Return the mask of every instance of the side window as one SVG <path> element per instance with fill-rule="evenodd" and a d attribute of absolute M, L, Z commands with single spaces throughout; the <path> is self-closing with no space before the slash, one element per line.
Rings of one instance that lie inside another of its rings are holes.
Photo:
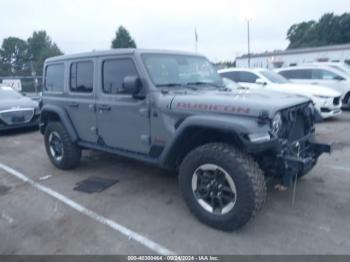
<path fill-rule="evenodd" d="M 256 81 L 258 78 L 258 76 L 252 73 L 248 72 L 240 72 L 240 81 L 238 82 L 252 83 L 256 83 Z"/>
<path fill-rule="evenodd" d="M 221 73 L 221 76 L 227 78 L 228 78 L 236 82 L 240 82 L 239 79 L 239 72 L 235 72 L 235 71 L 233 72 L 229 72 Z"/>
<path fill-rule="evenodd" d="M 118 59 L 114 60 L 107 60 L 103 62 L 103 89 L 104 93 L 109 94 L 123 94 L 122 87 L 123 81 L 126 76 L 138 76 L 137 71 L 135 65 L 131 59 Z"/>
<path fill-rule="evenodd" d="M 91 61 L 86 61 L 82 62 L 75 62 L 71 64 L 70 71 L 70 89 L 72 92 L 91 93 L 93 89 L 93 62 Z"/>
<path fill-rule="evenodd" d="M 312 79 L 323 80 L 328 80 L 343 79 L 342 77 L 330 71 L 322 69 L 313 69 L 312 72 Z"/>
<path fill-rule="evenodd" d="M 63 92 L 64 86 L 64 64 L 51 64 L 53 65 L 49 65 L 46 67 L 45 78 L 45 88 L 44 86 L 45 91 L 54 92 Z"/>
<path fill-rule="evenodd" d="M 313 72 L 309 69 L 297 69 L 295 70 L 287 70 L 279 72 L 281 75 L 288 79 L 311 79 L 311 72 Z"/>

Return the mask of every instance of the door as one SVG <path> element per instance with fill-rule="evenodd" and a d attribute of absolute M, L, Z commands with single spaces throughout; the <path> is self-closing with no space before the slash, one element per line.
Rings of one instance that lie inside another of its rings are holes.
<path fill-rule="evenodd" d="M 129 57 L 122 57 L 124 58 L 108 59 L 105 60 L 101 59 L 100 64 L 102 68 L 101 77 L 101 88 L 99 88 L 99 96 L 97 100 L 97 117 L 98 133 L 106 145 L 117 149 L 121 149 L 141 153 L 148 153 L 150 149 L 150 130 L 149 107 L 147 99 L 135 99 L 132 94 L 125 93 L 122 89 L 123 79 L 127 76 L 139 76 L 134 61 Z"/>
<path fill-rule="evenodd" d="M 315 83 L 332 88 L 343 94 L 344 94 L 344 87 L 345 79 L 340 75 L 332 71 L 324 69 L 313 69 L 312 72 L 312 79 Z"/>
<path fill-rule="evenodd" d="M 98 137 L 96 131 L 96 119 L 94 78 L 94 60 L 85 60 L 83 61 L 71 61 L 68 65 L 69 76 L 68 79 L 68 90 L 69 96 L 65 99 L 66 109 L 78 134 L 80 140 L 88 142 L 96 143 Z"/>

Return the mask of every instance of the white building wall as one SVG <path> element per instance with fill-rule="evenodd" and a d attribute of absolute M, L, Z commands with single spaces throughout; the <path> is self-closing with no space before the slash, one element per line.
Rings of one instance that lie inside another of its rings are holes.
<path fill-rule="evenodd" d="M 283 67 L 297 64 L 298 65 L 305 63 L 313 62 L 317 62 L 321 59 L 328 59 L 328 61 L 340 61 L 344 62 L 346 60 L 350 61 L 350 49 L 345 49 L 343 50 L 326 51 L 320 52 L 315 52 L 295 54 L 287 54 L 264 56 L 265 55 L 255 57 L 251 57 L 250 62 L 251 67 L 270 68 L 274 68 L 278 67 L 275 63 L 281 63 Z M 236 63 L 236 67 L 248 67 L 248 58 L 237 58 Z"/>

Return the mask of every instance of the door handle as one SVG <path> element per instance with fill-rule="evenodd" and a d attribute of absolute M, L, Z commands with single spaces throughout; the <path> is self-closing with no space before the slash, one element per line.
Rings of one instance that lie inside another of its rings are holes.
<path fill-rule="evenodd" d="M 73 103 L 75 102 L 71 103 L 70 102 L 69 107 L 74 108 L 78 108 L 79 106 L 79 104 L 77 103 Z"/>
<path fill-rule="evenodd" d="M 101 111 L 111 111 L 111 106 L 105 105 L 101 105 L 97 107 L 99 108 L 98 109 Z"/>

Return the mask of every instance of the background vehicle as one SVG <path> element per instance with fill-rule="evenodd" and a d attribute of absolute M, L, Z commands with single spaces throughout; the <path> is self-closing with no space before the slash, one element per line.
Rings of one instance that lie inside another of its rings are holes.
<path fill-rule="evenodd" d="M 14 128 L 38 126 L 39 122 L 39 118 L 40 112 L 38 103 L 36 102 L 7 86 L 0 86 L 0 130 L 14 129 Z"/>
<path fill-rule="evenodd" d="M 80 162 L 82 148 L 96 149 L 137 159 L 164 168 L 173 169 L 179 171 L 179 184 L 186 203 L 199 220 L 211 226 L 224 230 L 233 230 L 242 227 L 262 208 L 266 195 L 265 174 L 291 178 L 304 175 L 312 169 L 321 153 L 329 151 L 329 146 L 317 143 L 314 138 L 314 108 L 311 101 L 304 97 L 276 93 L 231 91 L 223 85 L 222 80 L 210 62 L 203 56 L 191 53 L 134 49 L 121 49 L 51 58 L 46 61 L 44 67 L 44 86 L 40 126 L 49 158 L 56 167 L 63 169 L 75 168 Z"/>
<path fill-rule="evenodd" d="M 224 77 L 229 78 L 241 85 L 247 87 L 254 89 L 258 88 L 268 91 L 276 91 L 302 95 L 309 97 L 315 104 L 315 106 L 320 115 L 324 118 L 332 117 L 341 114 L 341 103 L 340 98 L 341 94 L 338 92 L 326 87 L 301 84 L 293 84 L 282 76 L 272 71 L 264 69 L 229 68 L 228 69 L 219 70 L 219 74 Z"/>
<path fill-rule="evenodd" d="M 350 66 L 347 64 L 343 62 L 314 62 L 312 63 L 301 64 L 304 65 L 308 65 L 325 66 L 333 68 L 338 70 L 343 73 L 348 74 L 350 75 Z"/>
<path fill-rule="evenodd" d="M 309 84 L 326 86 L 331 88 L 341 93 L 342 95 L 343 106 L 350 108 L 350 75 L 349 75 L 338 70 L 338 69 L 327 66 L 321 65 L 304 65 L 306 66 L 290 67 L 276 69 L 275 71 L 286 78 L 296 83 L 302 83 Z"/>

